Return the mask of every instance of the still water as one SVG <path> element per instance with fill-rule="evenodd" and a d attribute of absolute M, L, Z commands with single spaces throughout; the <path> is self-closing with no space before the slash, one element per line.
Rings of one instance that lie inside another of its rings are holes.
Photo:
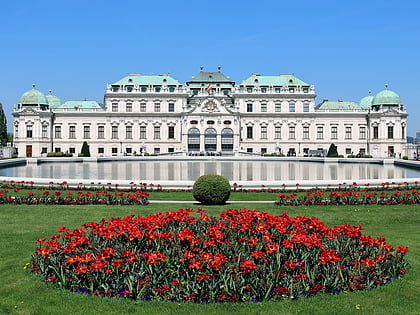
<path fill-rule="evenodd" d="M 20 166 L 0 169 L 0 176 L 20 177 L 68 179 L 113 180 L 127 180 L 148 182 L 153 181 L 175 181 L 179 180 L 186 181 L 194 181 L 200 176 L 206 174 L 219 174 L 232 181 L 266 181 L 299 180 L 352 180 L 406 178 L 420 178 L 420 171 L 392 165 L 370 164 L 329 163 L 278 161 L 113 161 L 96 163 L 92 162 L 78 163 L 44 163 L 36 165 Z"/>

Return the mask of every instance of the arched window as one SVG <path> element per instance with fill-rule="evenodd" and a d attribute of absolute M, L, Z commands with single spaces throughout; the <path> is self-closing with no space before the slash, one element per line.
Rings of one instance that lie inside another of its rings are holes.
<path fill-rule="evenodd" d="M 208 152 L 212 152 L 216 151 L 217 143 L 217 133 L 215 129 L 213 128 L 207 128 L 205 131 L 205 151 Z"/>
<path fill-rule="evenodd" d="M 188 132 L 188 151 L 200 151 L 200 132 L 198 128 L 190 128 Z"/>
<path fill-rule="evenodd" d="M 221 133 L 222 149 L 222 151 L 233 151 L 233 130 L 230 128 L 224 128 Z"/>

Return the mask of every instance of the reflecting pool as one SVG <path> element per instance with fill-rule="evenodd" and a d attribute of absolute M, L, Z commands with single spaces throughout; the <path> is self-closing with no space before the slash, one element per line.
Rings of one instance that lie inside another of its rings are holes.
<path fill-rule="evenodd" d="M 13 167 L 0 169 L 0 176 L 63 179 L 120 180 L 128 180 L 149 182 L 154 181 L 194 181 L 200 176 L 206 174 L 219 174 L 232 181 L 265 181 L 310 180 L 359 180 L 405 178 L 420 178 L 420 170 L 416 170 L 405 168 L 391 164 L 327 163 L 288 161 L 109 161 L 111 162 L 57 163 L 45 163 Z"/>

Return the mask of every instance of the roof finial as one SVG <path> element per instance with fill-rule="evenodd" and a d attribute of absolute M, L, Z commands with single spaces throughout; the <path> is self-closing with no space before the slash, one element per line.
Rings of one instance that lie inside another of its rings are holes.
<path fill-rule="evenodd" d="M 386 89 L 388 89 L 388 83 L 386 83 L 385 86 Z"/>
<path fill-rule="evenodd" d="M 219 72 L 221 70 L 221 66 L 219 64 L 218 69 Z"/>
<path fill-rule="evenodd" d="M 34 90 L 36 85 L 34 83 L 33 82 L 32 86 Z"/>
<path fill-rule="evenodd" d="M 52 94 L 52 90 L 50 88 L 49 93 L 51 96 Z"/>
<path fill-rule="evenodd" d="M 205 68 L 201 65 L 200 68 L 201 71 Z"/>
<path fill-rule="evenodd" d="M 371 95 L 372 91 L 370 90 L 369 89 L 368 94 Z"/>

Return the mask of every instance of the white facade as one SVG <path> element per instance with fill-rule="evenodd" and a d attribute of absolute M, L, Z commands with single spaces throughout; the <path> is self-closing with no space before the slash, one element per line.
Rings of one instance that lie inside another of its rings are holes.
<path fill-rule="evenodd" d="M 359 103 L 338 101 L 332 102 L 325 100 L 316 106 L 314 85 L 309 85 L 292 75 L 267 76 L 253 75 L 237 84 L 220 72 L 201 72 L 183 85 L 168 75 L 148 76 L 131 74 L 112 84 L 107 86 L 103 105 L 93 101 L 68 101 L 63 103 L 53 95 L 45 95 L 34 89 L 23 94 L 14 110 L 14 144 L 20 156 L 44 156 L 49 152 L 67 152 L 76 155 L 81 152 L 82 143 L 86 141 L 89 146 L 91 156 L 133 155 L 137 154 L 225 155 L 273 153 L 288 155 L 306 156 L 326 152 L 332 143 L 336 145 L 340 155 L 371 155 L 375 157 L 384 157 L 406 155 L 406 110 L 397 94 L 387 89 L 376 94 L 365 97 Z"/>

